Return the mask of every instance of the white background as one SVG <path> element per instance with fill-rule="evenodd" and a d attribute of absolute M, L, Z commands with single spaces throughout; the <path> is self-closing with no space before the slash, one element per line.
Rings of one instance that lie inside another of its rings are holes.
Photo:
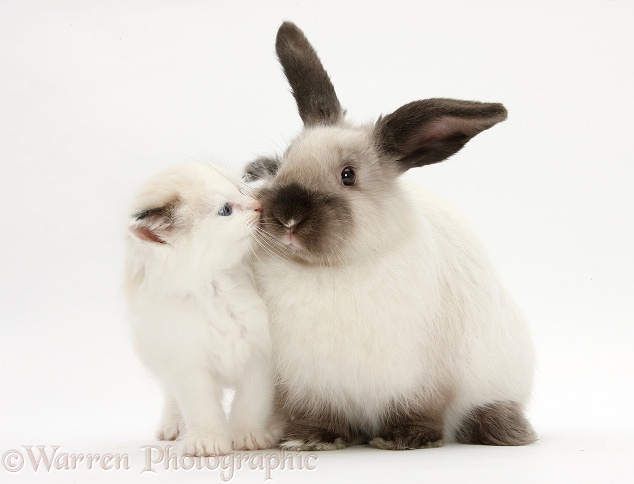
<path fill-rule="evenodd" d="M 162 479 L 221 481 L 218 472 L 195 470 L 142 475 L 141 446 L 151 444 L 160 405 L 158 389 L 131 351 L 120 292 L 125 215 L 132 194 L 144 178 L 166 166 L 189 159 L 224 162 L 237 170 L 258 154 L 280 153 L 302 126 L 274 53 L 274 37 L 284 19 L 295 20 L 315 46 L 351 119 L 365 123 L 416 98 L 448 97 L 505 103 L 510 119 L 479 136 L 448 162 L 418 170 L 415 175 L 458 207 L 481 235 L 507 286 L 530 318 L 539 354 L 538 380 L 530 414 L 542 440 L 528 448 L 499 448 L 450 445 L 440 449 L 394 453 L 362 447 L 320 454 L 316 471 L 272 474 L 275 481 L 390 482 L 623 482 L 632 478 L 634 426 L 631 417 L 634 378 L 634 256 L 632 122 L 634 110 L 634 1 L 509 2 L 500 1 L 378 2 L 47 1 L 0 1 L 0 245 L 0 453 L 26 445 L 60 445 L 63 452 L 127 452 L 133 460 L 131 471 L 34 471 L 28 466 L 13 475 L 0 467 L 0 482 L 150 480 Z M 264 482 L 263 472 L 242 470 L 234 480 Z"/>

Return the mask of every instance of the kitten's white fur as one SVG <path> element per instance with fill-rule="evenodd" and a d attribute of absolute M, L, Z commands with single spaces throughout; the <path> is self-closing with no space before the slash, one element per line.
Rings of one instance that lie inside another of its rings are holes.
<path fill-rule="evenodd" d="M 260 215 L 258 202 L 240 192 L 234 183 L 214 169 L 197 164 L 187 164 L 170 169 L 153 177 L 139 193 L 130 212 L 135 215 L 156 207 L 168 207 L 165 211 L 130 219 L 125 272 L 125 288 L 135 346 L 142 360 L 159 380 L 165 396 L 164 413 L 156 436 L 164 441 L 179 438 L 184 453 L 196 455 L 226 454 L 233 448 L 248 450 L 268 448 L 276 442 L 268 427 L 272 404 L 272 379 L 269 368 L 271 345 L 266 308 L 255 289 L 250 269 L 244 262 Z M 229 418 L 225 416 L 221 403 L 222 394 L 225 387 L 233 387 L 236 391 Z M 228 201 L 234 210 L 230 216 L 220 216 L 217 211 Z"/>

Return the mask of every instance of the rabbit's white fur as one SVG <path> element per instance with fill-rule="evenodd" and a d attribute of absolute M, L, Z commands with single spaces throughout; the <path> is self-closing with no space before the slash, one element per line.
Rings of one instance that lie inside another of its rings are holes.
<path fill-rule="evenodd" d="M 355 126 L 347 121 L 335 90 L 313 47 L 298 27 L 286 21 L 277 32 L 276 52 L 291 87 L 305 128 L 279 160 L 256 160 L 245 169 L 248 176 L 269 180 L 258 192 L 263 205 L 262 228 L 269 233 L 260 239 L 266 251 L 255 261 L 256 278 L 270 312 L 274 362 L 277 376 L 277 408 L 285 423 L 282 447 L 301 450 L 326 450 L 364 442 L 386 450 L 437 447 L 447 437 L 470 444 L 525 445 L 535 441 L 535 433 L 523 413 L 532 385 L 534 358 L 526 323 L 503 289 L 480 244 L 463 220 L 436 197 L 403 181 L 401 174 L 409 169 L 443 161 L 461 149 L 473 137 L 507 118 L 507 111 L 502 104 L 437 98 L 409 102 L 368 126 Z"/>
<path fill-rule="evenodd" d="M 464 221 L 447 204 L 429 192 L 400 178 L 371 206 L 361 200 L 353 201 L 355 216 L 362 220 L 354 225 L 353 249 L 344 249 L 347 265 L 300 265 L 263 253 L 255 262 L 257 280 L 270 312 L 275 368 L 291 402 L 297 400 L 317 411 L 326 405 L 341 412 L 353 424 L 369 433 L 378 432 L 387 408 L 395 402 L 407 403 L 413 399 L 434 401 L 439 393 L 451 393 L 450 403 L 444 412 L 446 435 L 451 436 L 468 413 L 475 408 L 498 401 L 527 402 L 532 384 L 534 360 L 531 340 L 523 316 L 505 292 L 479 241 Z M 368 130 L 341 126 L 306 129 L 288 152 L 294 160 L 328 159 L 333 147 L 349 147 L 355 152 L 370 143 Z M 319 170 L 300 163 L 279 170 L 278 178 L 292 172 L 307 180 Z"/>

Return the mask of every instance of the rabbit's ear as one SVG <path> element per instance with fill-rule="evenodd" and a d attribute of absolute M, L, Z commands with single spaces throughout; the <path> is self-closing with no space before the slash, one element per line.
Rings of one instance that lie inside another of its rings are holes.
<path fill-rule="evenodd" d="M 401 171 L 442 161 L 459 151 L 470 139 L 479 133 L 506 119 L 508 113 L 502 104 L 465 101 L 439 98 L 416 101 L 403 106 L 392 113 L 381 118 L 377 121 L 374 132 L 374 140 L 377 147 L 382 154 L 396 160 Z"/>
<path fill-rule="evenodd" d="M 178 201 L 173 201 L 162 206 L 145 209 L 133 215 L 133 221 L 129 228 L 131 233 L 136 237 L 144 241 L 162 244 L 167 244 L 166 239 L 176 224 L 176 212 Z"/>
<path fill-rule="evenodd" d="M 301 118 L 306 126 L 311 126 L 319 124 L 328 125 L 337 123 L 342 117 L 342 110 L 333 85 L 328 76 L 315 51 L 302 32 L 296 25 L 290 22 L 284 22 L 278 30 L 276 41 L 276 51 L 295 98 Z"/>

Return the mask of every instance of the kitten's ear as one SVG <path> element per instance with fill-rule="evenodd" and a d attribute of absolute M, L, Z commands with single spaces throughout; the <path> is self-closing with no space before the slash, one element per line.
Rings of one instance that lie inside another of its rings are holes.
<path fill-rule="evenodd" d="M 485 103 L 448 99 L 427 99 L 406 104 L 392 113 L 379 119 L 375 127 L 374 136 L 375 144 L 383 154 L 395 161 L 400 171 L 404 172 L 409 169 L 439 162 L 444 160 L 458 151 L 473 137 L 479 133 L 506 119 L 507 112 L 503 105 L 495 103 Z"/>
<path fill-rule="evenodd" d="M 176 210 L 179 202 L 176 200 L 162 206 L 145 209 L 133 215 L 133 221 L 129 227 L 130 232 L 136 237 L 141 240 L 154 243 L 167 244 L 166 240 L 176 223 Z"/>

